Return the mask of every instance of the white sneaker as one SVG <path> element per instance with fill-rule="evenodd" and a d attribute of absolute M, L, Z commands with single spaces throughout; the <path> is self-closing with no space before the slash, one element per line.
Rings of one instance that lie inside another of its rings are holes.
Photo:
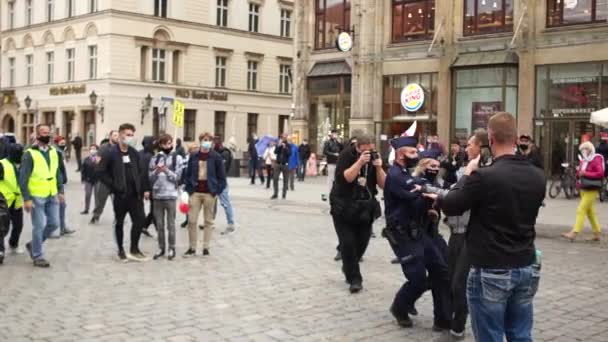
<path fill-rule="evenodd" d="M 237 229 L 235 225 L 228 225 L 225 231 L 222 232 L 221 235 L 227 235 L 236 232 Z"/>
<path fill-rule="evenodd" d="M 24 252 L 25 252 L 23 248 L 19 247 L 16 248 L 10 247 L 10 250 L 11 254 L 16 255 L 24 254 Z"/>

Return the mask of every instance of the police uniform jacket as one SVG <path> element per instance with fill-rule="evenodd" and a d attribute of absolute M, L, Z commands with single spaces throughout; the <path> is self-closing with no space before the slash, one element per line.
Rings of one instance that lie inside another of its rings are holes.
<path fill-rule="evenodd" d="M 395 226 L 399 225 L 403 227 L 407 227 L 412 223 L 418 222 L 422 217 L 422 209 L 426 206 L 426 202 L 420 192 L 412 192 L 415 184 L 415 180 L 406 168 L 396 163 L 389 169 L 385 182 L 384 192 L 385 208 L 385 215 L 388 226 Z"/>

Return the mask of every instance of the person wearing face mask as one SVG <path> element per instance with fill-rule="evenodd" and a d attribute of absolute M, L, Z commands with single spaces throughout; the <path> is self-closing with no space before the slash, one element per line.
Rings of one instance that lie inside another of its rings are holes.
<path fill-rule="evenodd" d="M 94 144 L 89 147 L 89 154 L 84 160 L 81 169 L 81 180 L 84 185 L 85 191 L 85 206 L 84 211 L 81 212 L 81 215 L 85 215 L 89 213 L 91 199 L 97 178 L 95 174 L 95 169 L 98 159 L 98 146 Z"/>
<path fill-rule="evenodd" d="M 543 170 L 542 159 L 537 147 L 533 144 L 532 139 L 529 135 L 521 135 L 519 138 L 517 153 L 516 154 L 523 157 L 529 161 L 533 165 Z"/>
<path fill-rule="evenodd" d="M 60 164 L 59 166 L 62 177 L 63 183 L 66 184 L 67 182 L 67 172 L 65 166 L 64 157 L 65 159 L 66 142 L 65 138 L 59 135 L 55 137 L 54 142 L 59 153 L 60 157 Z M 75 231 L 67 227 L 66 219 L 67 201 L 65 200 L 60 203 L 60 232 L 59 236 L 51 236 L 51 238 L 57 238 L 61 236 L 73 234 Z M 79 166 L 80 171 L 81 166 Z"/>
<path fill-rule="evenodd" d="M 350 293 L 359 293 L 363 288 L 363 280 L 360 269 L 360 263 L 369 243 L 372 232 L 372 226 L 374 221 L 381 216 L 381 209 L 376 197 L 379 188 L 384 189 L 386 175 L 382 167 L 382 161 L 375 149 L 372 136 L 362 134 L 358 137 L 356 145 L 350 145 L 340 153 L 336 166 L 335 182 L 330 195 L 330 211 L 339 242 L 339 251 L 341 252 L 342 268 Z"/>
<path fill-rule="evenodd" d="M 43 244 L 59 226 L 59 203 L 64 201 L 64 182 L 60 168 L 61 158 L 56 148 L 50 145 L 50 127 L 45 124 L 38 124 L 35 129 L 36 137 L 36 143 L 26 150 L 23 156 L 18 179 L 24 202 L 23 209 L 32 215 L 32 241 L 25 244 L 35 267 L 49 268 L 51 264 L 44 258 L 43 249 Z"/>
<path fill-rule="evenodd" d="M 183 166 L 183 161 L 182 157 L 173 151 L 173 139 L 169 134 L 164 134 L 159 137 L 159 153 L 149 161 L 149 174 L 152 191 L 153 211 L 157 226 L 159 250 L 154 256 L 155 260 L 164 256 L 166 251 L 165 226 L 167 227 L 168 237 L 168 259 L 172 261 L 176 254 L 175 249 L 175 239 L 176 201 L 178 194 L 178 185 L 182 174 Z"/>
<path fill-rule="evenodd" d="M 280 137 L 280 138 L 274 151 L 276 158 L 273 169 L 273 188 L 274 192 L 271 198 L 273 200 L 278 198 L 279 186 L 279 179 L 282 174 L 283 180 L 282 198 L 285 200 L 289 184 L 289 161 L 292 153 L 291 144 L 287 141 L 287 137 L 284 135 Z"/>
<path fill-rule="evenodd" d="M 10 227 L 9 247 L 12 255 L 22 254 L 23 250 L 19 248 L 19 240 L 22 232 L 23 224 L 23 209 L 22 211 L 23 200 L 19 186 L 18 179 L 18 166 L 21 162 L 23 151 L 23 146 L 19 144 L 12 144 L 7 147 L 7 157 L 0 161 L 0 192 L 5 200 L 8 211 L 8 217 L 5 221 L 7 225 L 0 226 L 0 264 L 2 264 L 5 256 L 5 251 L 4 238 L 8 233 Z"/>
<path fill-rule="evenodd" d="M 199 135 L 200 150 L 191 154 L 189 158 L 184 179 L 185 185 L 185 189 L 189 196 L 188 228 L 189 236 L 189 248 L 184 255 L 185 258 L 192 257 L 196 255 L 198 241 L 198 231 L 197 227 L 199 215 L 202 207 L 204 214 L 204 229 L 203 256 L 210 255 L 209 249 L 214 227 L 214 211 L 218 195 L 222 193 L 227 185 L 223 160 L 222 156 L 212 150 L 212 146 L 213 136 L 209 133 L 203 133 Z"/>
<path fill-rule="evenodd" d="M 132 124 L 126 123 L 119 126 L 119 143 L 106 150 L 101 156 L 96 168 L 96 173 L 98 180 L 104 183 L 110 190 L 113 195 L 113 206 L 115 218 L 114 226 L 119 260 L 123 262 L 130 260 L 141 262 L 149 260 L 139 247 L 139 242 L 145 219 L 144 201 L 150 198 L 150 186 L 148 174 L 148 166 L 144 164 L 140 155 L 136 149 L 135 128 Z M 124 234 L 123 227 L 125 218 L 128 213 L 130 216 L 132 224 L 130 235 L 130 254 L 126 254 L 123 246 Z"/>
<path fill-rule="evenodd" d="M 95 207 L 93 211 L 93 215 L 90 221 L 90 224 L 94 224 L 98 222 L 100 217 L 103 212 L 105 205 L 110 194 L 110 189 L 102 182 L 98 181 L 95 185 Z M 108 138 L 106 142 L 101 144 L 100 148 L 98 150 L 97 158 L 94 158 L 98 164 L 102 155 L 106 154 L 115 146 L 119 143 L 119 132 L 115 130 L 111 130 L 109 133 Z"/>
<path fill-rule="evenodd" d="M 413 137 L 401 137 L 391 141 L 395 152 L 395 163 L 389 170 L 386 180 L 384 195 L 385 203 L 385 214 L 387 226 L 383 231 L 383 236 L 387 238 L 390 246 L 395 254 L 407 280 L 397 293 L 391 306 L 390 310 L 400 326 L 407 328 L 413 327 L 413 323 L 409 315 L 417 314 L 414 305 L 416 301 L 428 288 L 429 283 L 433 293 L 434 317 L 434 331 L 449 329 L 449 289 L 447 285 L 447 265 L 445 261 L 445 252 L 438 245 L 427 227 L 436 222 L 430 222 L 429 209 L 429 201 L 418 191 L 416 186 L 418 181 L 412 174 L 410 170 L 418 164 L 417 138 Z M 435 178 L 435 172 L 430 172 L 424 176 L 431 178 Z M 435 170 L 439 169 L 438 161 Z"/>

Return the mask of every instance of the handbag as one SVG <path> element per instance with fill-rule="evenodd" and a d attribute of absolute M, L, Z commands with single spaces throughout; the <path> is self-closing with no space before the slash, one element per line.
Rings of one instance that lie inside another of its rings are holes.
<path fill-rule="evenodd" d="M 585 190 L 594 190 L 601 189 L 602 187 L 602 180 L 600 179 L 591 179 L 583 176 L 580 179 L 581 188 Z"/>

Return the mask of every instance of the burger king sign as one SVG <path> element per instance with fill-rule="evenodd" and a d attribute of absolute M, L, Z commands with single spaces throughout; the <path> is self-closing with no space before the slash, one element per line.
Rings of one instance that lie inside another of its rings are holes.
<path fill-rule="evenodd" d="M 425 96 L 423 88 L 419 84 L 411 83 L 404 87 L 401 93 L 401 103 L 404 108 L 409 112 L 415 112 L 422 108 L 424 104 Z"/>

